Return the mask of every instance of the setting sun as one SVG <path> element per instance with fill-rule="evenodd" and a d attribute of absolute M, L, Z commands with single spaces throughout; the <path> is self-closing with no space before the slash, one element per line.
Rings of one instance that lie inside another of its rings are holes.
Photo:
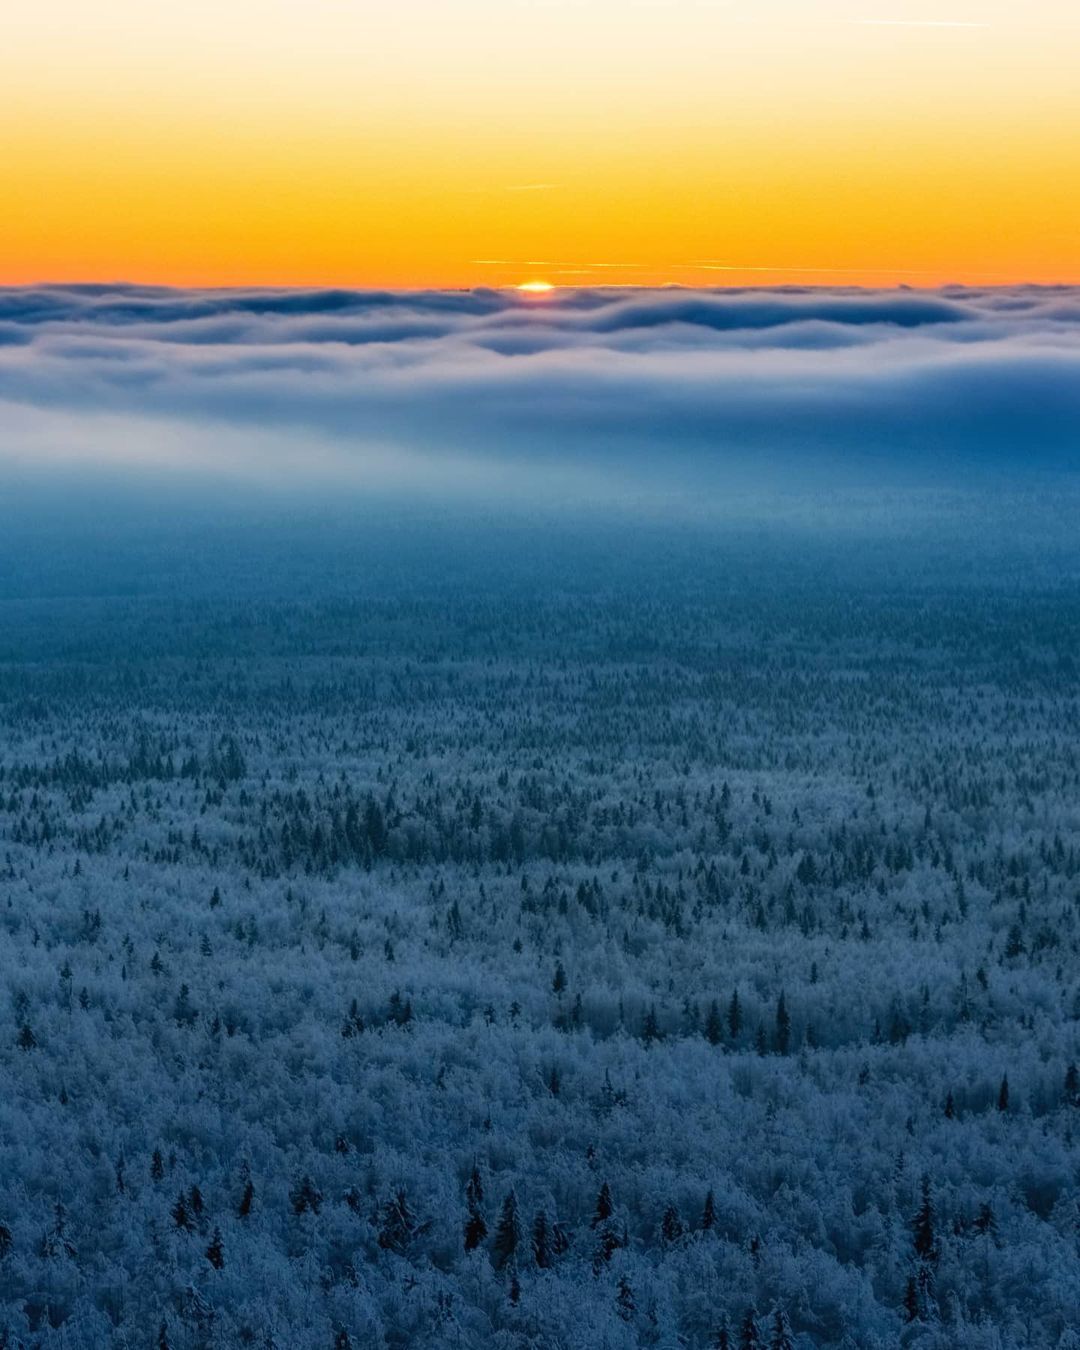
<path fill-rule="evenodd" d="M 519 284 L 517 288 L 519 291 L 532 294 L 542 294 L 551 292 L 554 288 L 552 283 L 540 280 L 534 280 Z"/>

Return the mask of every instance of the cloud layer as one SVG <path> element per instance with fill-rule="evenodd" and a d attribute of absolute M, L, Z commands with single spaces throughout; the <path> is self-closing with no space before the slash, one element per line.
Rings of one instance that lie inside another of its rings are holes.
<path fill-rule="evenodd" d="M 175 291 L 130 285 L 0 289 L 0 475 L 76 466 L 135 474 L 155 470 L 314 490 L 376 487 L 486 494 L 556 491 L 590 498 L 640 493 L 703 494 L 808 484 L 938 481 L 1080 469 L 1080 292 L 1065 287 L 925 292 L 822 289 L 687 291 L 566 290 L 535 298 L 511 292 Z"/>

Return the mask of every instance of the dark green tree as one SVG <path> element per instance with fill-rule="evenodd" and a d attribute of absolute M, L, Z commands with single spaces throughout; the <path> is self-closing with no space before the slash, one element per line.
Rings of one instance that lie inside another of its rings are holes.
<path fill-rule="evenodd" d="M 730 1037 L 733 1041 L 738 1039 L 742 1026 L 742 1012 L 737 989 L 732 994 L 728 1009 L 727 1018 Z"/>
<path fill-rule="evenodd" d="M 929 1177 L 924 1174 L 921 1181 L 921 1203 L 912 1221 L 914 1252 L 923 1261 L 936 1261 L 938 1253 L 935 1228 L 935 1214 Z"/>
<path fill-rule="evenodd" d="M 777 1053 L 781 1055 L 788 1055 L 791 1041 L 791 1019 L 787 1008 L 785 996 L 782 990 L 779 996 L 776 1011 L 775 1042 Z"/>
<path fill-rule="evenodd" d="M 683 1224 L 675 1204 L 669 1204 L 665 1210 L 661 1220 L 660 1229 L 662 1239 L 665 1243 L 672 1244 L 676 1242 L 683 1236 L 684 1230 Z"/>
<path fill-rule="evenodd" d="M 747 1311 L 741 1324 L 739 1340 L 739 1350 L 765 1350 L 758 1326 L 756 1309 L 752 1306 Z"/>
<path fill-rule="evenodd" d="M 521 1229 L 516 1192 L 512 1187 L 504 1199 L 492 1246 L 492 1262 L 496 1270 L 502 1270 L 514 1259 L 521 1240 Z"/>
<path fill-rule="evenodd" d="M 717 1001 L 713 1000 L 710 1005 L 705 1022 L 704 1033 L 709 1043 L 715 1046 L 721 1044 L 723 1040 L 723 1024 Z"/>
<path fill-rule="evenodd" d="M 795 1350 L 794 1338 L 786 1312 L 779 1304 L 774 1311 L 768 1350 Z"/>
<path fill-rule="evenodd" d="M 532 1232 L 531 1242 L 534 1261 L 538 1268 L 544 1270 L 550 1268 L 552 1262 L 551 1237 L 546 1213 L 541 1209 L 535 1216 Z"/>

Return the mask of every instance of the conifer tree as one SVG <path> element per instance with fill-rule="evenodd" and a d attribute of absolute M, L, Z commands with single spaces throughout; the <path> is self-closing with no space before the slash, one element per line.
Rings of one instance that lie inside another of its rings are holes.
<path fill-rule="evenodd" d="M 739 1350 L 765 1350 L 761 1337 L 758 1325 L 756 1308 L 751 1305 L 746 1312 L 740 1329 Z"/>
<path fill-rule="evenodd" d="M 921 1204 L 912 1222 L 913 1234 L 913 1244 L 916 1255 L 923 1261 L 933 1261 L 937 1259 L 937 1247 L 935 1229 L 935 1217 L 929 1177 L 924 1174 L 921 1181 Z"/>
<path fill-rule="evenodd" d="M 707 1193 L 703 1208 L 701 1223 L 701 1227 L 703 1231 L 709 1231 L 715 1226 L 716 1220 L 715 1199 L 713 1190 L 711 1188 Z"/>
<path fill-rule="evenodd" d="M 318 1216 L 322 1201 L 322 1195 L 309 1175 L 304 1175 L 290 1193 L 290 1199 L 294 1213 L 298 1216 L 310 1211 Z"/>
<path fill-rule="evenodd" d="M 546 1213 L 542 1209 L 537 1212 L 534 1221 L 531 1240 L 534 1260 L 538 1268 L 543 1270 L 550 1268 L 552 1262 L 551 1239 Z"/>
<path fill-rule="evenodd" d="M 723 1025 L 717 1001 L 713 1000 L 710 1005 L 705 1024 L 704 1033 L 710 1044 L 715 1046 L 721 1044 L 723 1040 Z"/>
<path fill-rule="evenodd" d="M 496 1270 L 503 1270 L 515 1257 L 521 1238 L 521 1230 L 516 1191 L 512 1187 L 505 1197 L 493 1240 L 492 1251 L 492 1262 Z"/>
<path fill-rule="evenodd" d="M 773 1316 L 771 1334 L 768 1350 L 795 1350 L 794 1339 L 789 1321 L 786 1312 L 781 1305 L 776 1306 Z"/>
<path fill-rule="evenodd" d="M 791 1038 L 791 1019 L 787 1008 L 785 996 L 782 990 L 779 996 L 776 1011 L 775 1046 L 778 1054 L 785 1055 L 789 1053 Z"/>
<path fill-rule="evenodd" d="M 463 1240 L 464 1250 L 468 1252 L 476 1249 L 483 1243 L 488 1231 L 487 1224 L 480 1210 L 469 1210 L 463 1229 Z"/>
<path fill-rule="evenodd" d="M 419 1225 L 408 1202 L 405 1190 L 400 1188 L 381 1208 L 377 1242 L 382 1249 L 392 1251 L 399 1255 L 404 1254 L 418 1230 Z"/>
<path fill-rule="evenodd" d="M 593 1217 L 591 1221 L 591 1228 L 596 1228 L 607 1221 L 613 1214 L 614 1207 L 609 1185 L 606 1180 L 602 1185 L 598 1194 Z"/>
<path fill-rule="evenodd" d="M 476 1250 L 483 1242 L 487 1235 L 488 1227 L 481 1208 L 484 1194 L 483 1182 L 478 1168 L 474 1167 L 466 1185 L 467 1216 L 463 1232 L 464 1251 Z"/>
<path fill-rule="evenodd" d="M 187 1200 L 182 1190 L 170 1212 L 175 1226 L 178 1230 L 190 1231 L 194 1225 L 188 1207 Z"/>
<path fill-rule="evenodd" d="M 742 1012 L 737 989 L 732 994 L 728 1009 L 727 1018 L 730 1037 L 733 1041 L 738 1039 L 742 1026 Z"/>

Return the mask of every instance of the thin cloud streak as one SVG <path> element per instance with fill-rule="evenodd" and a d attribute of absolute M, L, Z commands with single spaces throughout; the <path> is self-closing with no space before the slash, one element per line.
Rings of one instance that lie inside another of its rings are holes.
<path fill-rule="evenodd" d="M 862 18 L 852 21 L 862 26 L 917 28 L 956 29 L 987 29 L 993 26 L 989 22 L 979 21 L 904 19 L 891 19 Z"/>

